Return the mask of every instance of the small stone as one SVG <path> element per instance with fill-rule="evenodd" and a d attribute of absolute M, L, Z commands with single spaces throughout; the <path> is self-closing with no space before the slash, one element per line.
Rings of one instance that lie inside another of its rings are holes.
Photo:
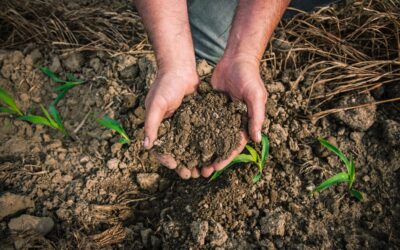
<path fill-rule="evenodd" d="M 195 241 L 200 247 L 204 245 L 205 243 L 205 239 L 207 235 L 209 229 L 209 225 L 207 221 L 197 222 L 198 221 L 193 221 L 190 228 L 191 228 L 192 235 Z"/>
<path fill-rule="evenodd" d="M 226 232 L 220 223 L 217 223 L 213 230 L 213 234 L 211 236 L 211 246 L 215 247 L 216 246 L 221 246 L 225 243 L 228 238 L 228 236 Z"/>
<path fill-rule="evenodd" d="M 122 144 L 120 143 L 114 143 L 111 147 L 111 149 L 112 155 L 116 155 L 121 149 L 122 148 Z"/>
<path fill-rule="evenodd" d="M 136 95 L 132 93 L 129 93 L 123 96 L 123 107 L 127 109 L 132 108 L 136 105 L 137 97 Z"/>
<path fill-rule="evenodd" d="M 13 231 L 17 231 L 21 232 L 28 231 L 34 231 L 44 236 L 50 232 L 54 226 L 54 222 L 52 218 L 48 217 L 38 217 L 25 214 L 22 215 L 16 218 L 11 219 L 8 225 L 9 229 Z"/>
<path fill-rule="evenodd" d="M 118 168 L 120 162 L 119 159 L 115 158 L 111 159 L 107 162 L 107 167 L 111 170 L 119 169 Z"/>
<path fill-rule="evenodd" d="M 285 88 L 282 82 L 273 82 L 267 85 L 268 92 L 272 94 L 273 93 L 281 93 L 285 91 Z"/>
<path fill-rule="evenodd" d="M 34 207 L 34 203 L 29 197 L 10 193 L 7 192 L 0 197 L 0 220 L 4 219 L 3 218 L 14 214 L 25 209 Z"/>
<path fill-rule="evenodd" d="M 53 56 L 51 60 L 52 60 L 50 65 L 49 68 L 51 70 L 54 72 L 58 73 L 62 71 L 62 68 L 60 60 L 58 56 Z"/>
<path fill-rule="evenodd" d="M 261 218 L 260 222 L 261 226 L 261 233 L 264 234 L 268 234 L 274 236 L 284 236 L 285 234 L 285 227 L 286 221 L 288 217 L 285 213 L 275 212 L 265 217 Z"/>
<path fill-rule="evenodd" d="M 396 146 L 400 145 L 400 124 L 393 120 L 385 120 L 382 125 L 384 138 L 387 143 L 391 146 Z"/>
<path fill-rule="evenodd" d="M 350 127 L 355 130 L 361 131 L 365 131 L 369 129 L 374 123 L 376 118 L 376 107 L 375 103 L 365 107 L 353 109 L 346 111 L 341 111 L 337 113 L 333 114 L 334 117 Z M 373 103 L 374 101 L 373 97 L 369 94 L 363 94 L 355 97 L 351 96 L 344 96 L 338 103 L 337 107 L 344 107 L 342 108 L 349 107 L 369 103 Z"/>
<path fill-rule="evenodd" d="M 201 77 L 211 73 L 212 69 L 214 68 L 208 64 L 206 60 L 202 59 L 204 60 L 201 60 L 201 61 L 197 63 L 197 67 L 196 69 L 199 76 Z"/>
<path fill-rule="evenodd" d="M 69 71 L 75 72 L 80 71 L 83 65 L 84 61 L 84 59 L 81 53 L 73 53 L 68 55 L 64 58 L 63 59 L 63 64 L 65 68 Z"/>
<path fill-rule="evenodd" d="M 160 177 L 157 173 L 138 173 L 136 179 L 139 185 L 142 189 L 147 190 L 151 192 L 156 192 L 157 190 Z"/>
<path fill-rule="evenodd" d="M 368 175 L 364 175 L 366 176 L 362 176 L 364 177 L 362 178 L 364 182 L 369 182 L 370 181 L 370 177 Z"/>
<path fill-rule="evenodd" d="M 95 57 L 95 58 L 90 59 L 89 64 L 92 69 L 93 67 L 93 70 L 97 73 L 99 73 L 102 68 L 101 62 L 99 58 Z"/>

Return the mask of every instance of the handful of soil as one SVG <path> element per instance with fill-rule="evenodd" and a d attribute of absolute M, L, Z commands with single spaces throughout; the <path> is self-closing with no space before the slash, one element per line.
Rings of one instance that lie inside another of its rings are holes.
<path fill-rule="evenodd" d="M 236 101 L 232 101 L 226 94 L 214 91 L 210 85 L 206 83 L 201 83 L 198 89 L 198 93 L 185 97 L 181 105 L 171 118 L 166 120 L 161 124 L 159 132 L 159 139 L 157 140 L 155 149 L 158 153 L 165 154 L 171 154 L 175 159 L 179 166 L 185 166 L 190 168 L 207 166 L 216 161 L 226 159 L 239 144 L 241 139 L 240 134 L 241 130 L 247 129 L 247 111 L 246 107 L 242 102 Z"/>

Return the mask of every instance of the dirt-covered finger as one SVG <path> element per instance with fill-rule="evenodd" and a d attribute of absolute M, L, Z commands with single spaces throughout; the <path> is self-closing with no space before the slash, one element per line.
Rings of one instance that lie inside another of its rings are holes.
<path fill-rule="evenodd" d="M 145 128 L 144 126 L 145 133 L 144 146 L 146 149 L 150 149 L 153 146 L 154 142 L 157 138 L 158 129 L 164 117 L 165 113 L 165 108 L 164 108 L 156 103 L 151 103 L 148 108 L 146 106 L 145 119 Z"/>
<path fill-rule="evenodd" d="M 152 149 L 152 153 L 162 165 L 170 169 L 175 169 L 177 167 L 177 163 L 173 156 L 169 154 L 161 154 L 153 150 Z"/>
<path fill-rule="evenodd" d="M 261 134 L 262 126 L 264 122 L 265 118 L 265 105 L 267 98 L 267 93 L 265 89 L 264 90 L 264 91 L 257 92 L 253 95 L 252 95 L 245 99 L 248 108 L 249 122 L 249 134 L 252 140 L 257 143 L 261 141 Z"/>
<path fill-rule="evenodd" d="M 186 180 L 191 178 L 191 172 L 188 168 L 184 167 L 180 166 L 182 167 L 178 167 L 176 170 L 177 173 L 181 178 Z"/>

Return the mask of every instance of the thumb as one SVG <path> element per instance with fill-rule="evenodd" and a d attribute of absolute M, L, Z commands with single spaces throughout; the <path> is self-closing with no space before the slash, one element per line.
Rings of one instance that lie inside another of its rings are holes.
<path fill-rule="evenodd" d="M 153 103 L 148 107 L 150 108 L 146 108 L 145 119 L 145 124 L 144 128 L 145 132 L 144 146 L 146 149 L 150 149 L 153 145 L 155 140 L 157 139 L 158 129 L 164 117 L 165 112 L 161 105 L 158 105 L 154 103 Z"/>
<path fill-rule="evenodd" d="M 263 91 L 256 91 L 252 94 L 247 96 L 245 99 L 246 104 L 248 109 L 249 123 L 248 130 L 249 128 L 249 134 L 252 140 L 257 143 L 261 141 L 261 132 L 263 123 L 265 119 L 265 105 L 267 98 L 267 93 L 265 89 L 263 87 Z"/>

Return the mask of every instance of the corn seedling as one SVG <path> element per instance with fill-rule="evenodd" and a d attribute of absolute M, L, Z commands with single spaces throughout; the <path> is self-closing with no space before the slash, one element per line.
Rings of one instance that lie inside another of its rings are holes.
<path fill-rule="evenodd" d="M 66 76 L 67 80 L 64 80 L 60 78 L 57 74 L 46 67 L 39 67 L 43 74 L 44 74 L 49 77 L 53 81 L 58 83 L 62 83 L 64 85 L 58 86 L 60 87 L 55 88 L 55 92 L 59 94 L 58 95 L 52 104 L 56 106 L 61 99 L 65 97 L 65 96 L 68 91 L 76 86 L 80 85 L 84 83 L 85 82 L 74 77 L 74 75 L 70 73 L 66 73 Z"/>
<path fill-rule="evenodd" d="M 31 115 L 27 115 L 19 117 L 18 119 L 22 120 L 27 121 L 34 124 L 39 124 L 51 127 L 58 130 L 66 136 L 68 136 L 68 133 L 67 133 L 63 124 L 59 113 L 53 104 L 49 106 L 48 110 L 42 105 L 40 105 L 42 111 L 44 115 L 45 116 Z"/>
<path fill-rule="evenodd" d="M 12 96 L 7 93 L 7 91 L 0 87 L 0 101 L 6 106 L 4 107 L 0 106 L 0 113 L 6 113 L 19 116 L 23 116 L 24 115 L 22 111 L 19 109 L 14 100 Z"/>
<path fill-rule="evenodd" d="M 252 178 L 253 183 L 255 183 L 259 181 L 260 180 L 265 163 L 268 157 L 269 151 L 269 141 L 267 136 L 263 134 L 262 137 L 262 145 L 261 158 L 260 156 L 254 148 L 249 145 L 245 146 L 247 150 L 250 154 L 240 154 L 233 159 L 229 164 L 222 169 L 218 171 L 215 172 L 210 179 L 210 181 L 214 180 L 220 176 L 223 172 L 224 171 L 230 167 L 238 163 L 248 163 L 250 162 L 257 165 L 258 169 L 258 171 L 256 175 Z"/>
<path fill-rule="evenodd" d="M 342 172 L 331 177 L 323 182 L 312 191 L 311 195 L 317 192 L 320 192 L 336 184 L 343 183 L 347 183 L 347 188 L 350 195 L 354 197 L 359 201 L 363 201 L 363 196 L 362 192 L 356 191 L 358 190 L 353 189 L 353 184 L 355 180 L 355 176 L 356 174 L 355 169 L 355 165 L 353 159 L 349 160 L 340 149 L 331 144 L 326 140 L 322 138 L 318 138 L 319 142 L 325 147 L 332 152 L 338 156 L 346 166 L 347 172 Z"/>
<path fill-rule="evenodd" d="M 122 137 L 118 142 L 122 144 L 130 143 L 130 140 L 127 134 L 120 123 L 117 121 L 107 116 L 105 116 L 96 120 L 99 124 L 107 128 L 115 131 Z"/>

